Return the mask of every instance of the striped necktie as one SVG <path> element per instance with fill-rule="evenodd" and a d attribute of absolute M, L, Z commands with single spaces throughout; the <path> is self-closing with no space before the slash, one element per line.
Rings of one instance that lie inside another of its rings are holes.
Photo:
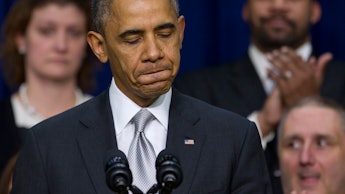
<path fill-rule="evenodd" d="M 128 155 L 129 163 L 131 170 L 133 174 L 133 185 L 137 186 L 140 189 L 145 193 L 147 192 L 152 185 L 156 183 L 155 172 L 156 174 L 155 164 L 156 156 L 152 145 L 146 137 L 144 131 L 146 125 L 155 118 L 147 109 L 142 109 L 133 117 L 132 121 L 135 126 L 135 134 L 130 146 Z"/>

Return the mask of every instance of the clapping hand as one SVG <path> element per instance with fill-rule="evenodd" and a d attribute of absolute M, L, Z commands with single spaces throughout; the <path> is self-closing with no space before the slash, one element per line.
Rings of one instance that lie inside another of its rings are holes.
<path fill-rule="evenodd" d="M 281 93 L 282 99 L 284 106 L 288 107 L 295 103 L 301 99 L 310 96 L 315 96 L 320 94 L 320 90 L 323 79 L 324 71 L 327 64 L 332 58 L 332 54 L 328 53 L 323 54 L 317 60 L 315 57 L 311 57 L 308 61 L 303 60 L 295 51 L 287 47 L 283 47 L 280 49 L 267 54 L 267 59 L 271 62 L 275 69 L 269 69 L 268 72 L 269 77 L 274 80 Z"/>

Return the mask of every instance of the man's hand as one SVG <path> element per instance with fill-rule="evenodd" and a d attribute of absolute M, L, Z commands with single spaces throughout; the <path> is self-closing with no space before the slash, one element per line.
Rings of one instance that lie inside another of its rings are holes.
<path fill-rule="evenodd" d="M 281 118 L 283 112 L 283 108 L 280 93 L 278 89 L 274 88 L 269 96 L 266 100 L 264 104 L 264 106 L 258 113 L 258 120 L 263 137 L 267 136 L 270 132 L 274 131 L 274 130 L 277 126 Z"/>
<path fill-rule="evenodd" d="M 293 50 L 287 47 L 283 47 L 279 50 L 276 50 L 271 53 L 267 54 L 267 58 L 273 65 L 275 69 L 269 69 L 268 72 L 269 77 L 274 80 L 281 93 L 283 105 L 286 107 L 290 106 L 303 98 L 311 96 L 315 96 L 320 94 L 320 90 L 323 79 L 324 71 L 327 64 L 332 58 L 332 54 L 328 53 L 323 54 L 318 60 L 313 56 L 309 61 L 305 61 Z"/>

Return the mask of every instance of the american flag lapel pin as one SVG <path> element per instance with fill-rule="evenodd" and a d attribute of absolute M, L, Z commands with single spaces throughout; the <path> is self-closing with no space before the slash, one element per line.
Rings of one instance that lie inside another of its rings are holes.
<path fill-rule="evenodd" d="M 189 138 L 185 138 L 184 140 L 184 144 L 187 145 L 194 145 L 195 143 L 194 139 Z"/>

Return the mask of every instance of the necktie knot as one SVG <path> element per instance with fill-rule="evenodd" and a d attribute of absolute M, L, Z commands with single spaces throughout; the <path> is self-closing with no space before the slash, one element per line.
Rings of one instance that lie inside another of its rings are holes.
<path fill-rule="evenodd" d="M 144 131 L 145 126 L 151 121 L 155 118 L 154 117 L 152 113 L 146 109 L 141 109 L 133 118 L 133 120 L 135 127 L 136 132 L 140 132 Z"/>

